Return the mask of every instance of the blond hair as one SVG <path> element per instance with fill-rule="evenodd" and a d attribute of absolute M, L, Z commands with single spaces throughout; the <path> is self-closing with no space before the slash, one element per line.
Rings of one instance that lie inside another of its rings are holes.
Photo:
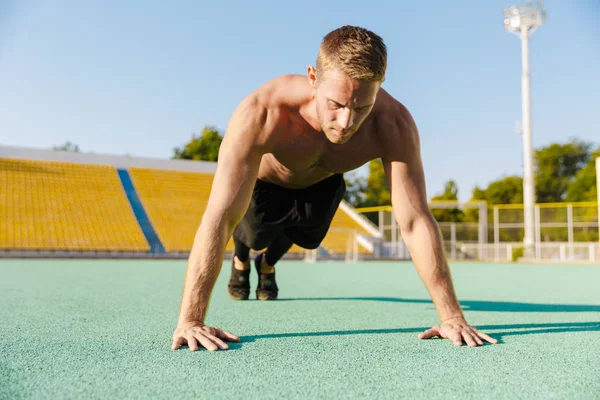
<path fill-rule="evenodd" d="M 382 38 L 373 32 L 361 27 L 346 25 L 329 32 L 322 40 L 317 58 L 316 67 L 318 76 L 328 70 L 339 69 L 353 79 L 384 82 L 387 63 L 387 50 Z"/>

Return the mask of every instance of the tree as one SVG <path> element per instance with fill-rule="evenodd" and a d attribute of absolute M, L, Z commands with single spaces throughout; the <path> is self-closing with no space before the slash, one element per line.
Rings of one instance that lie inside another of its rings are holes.
<path fill-rule="evenodd" d="M 345 196 L 345 200 L 349 202 L 355 208 L 387 205 L 391 205 L 391 196 L 387 185 L 385 173 L 381 159 L 376 159 L 369 162 L 369 175 L 366 179 L 363 177 L 357 177 L 352 173 L 350 177 L 346 177 L 346 183 L 347 187 Z M 378 225 L 378 213 L 371 212 L 364 215 L 374 223 Z"/>
<path fill-rule="evenodd" d="M 540 203 L 551 202 L 561 202 L 566 200 L 568 190 L 572 191 L 568 198 L 575 199 L 589 196 L 588 191 L 594 186 L 592 174 L 595 168 L 590 151 L 592 147 L 591 143 L 572 138 L 571 141 L 563 144 L 553 143 L 535 151 L 535 172 L 536 202 Z M 518 176 L 508 176 L 492 182 L 484 189 L 475 186 L 473 193 L 472 200 L 484 200 L 491 204 L 523 204 L 523 178 Z"/>
<path fill-rule="evenodd" d="M 591 155 L 590 159 L 586 165 L 577 172 L 574 179 L 569 184 L 567 189 L 566 200 L 570 202 L 597 201 L 596 172 L 596 158 L 600 157 L 600 147 L 598 147 Z"/>
<path fill-rule="evenodd" d="M 364 200 L 361 206 L 366 207 L 370 206 L 387 205 L 391 205 L 391 196 L 387 185 L 385 173 L 381 159 L 379 159 L 369 161 L 369 175 L 367 179 L 367 186 L 364 192 Z"/>
<path fill-rule="evenodd" d="M 79 146 L 69 141 L 67 141 L 67 142 L 60 146 L 55 146 L 54 145 L 53 150 L 63 151 L 80 152 Z"/>
<path fill-rule="evenodd" d="M 507 176 L 503 178 L 492 182 L 488 184 L 487 188 L 482 189 L 477 186 L 473 189 L 472 200 L 483 200 L 490 204 L 523 204 L 523 181 L 522 177 L 516 176 Z"/>
<path fill-rule="evenodd" d="M 595 159 L 600 156 L 600 146 L 592 153 L 590 161 L 581 169 L 577 173 L 574 180 L 568 185 L 566 200 L 570 202 L 574 202 L 597 201 L 596 170 Z M 575 231 L 575 241 L 598 241 L 598 228 L 584 227 Z M 585 207 L 573 211 L 577 213 L 576 218 L 580 221 L 593 221 L 597 219 L 597 207 Z"/>
<path fill-rule="evenodd" d="M 192 135 L 192 139 L 182 148 L 174 148 L 174 154 L 173 159 L 182 159 L 199 161 L 199 160 L 216 162 L 218 159 L 218 152 L 223 138 L 215 127 L 211 126 L 205 126 L 200 136 Z"/>
<path fill-rule="evenodd" d="M 345 191 L 344 199 L 354 207 L 361 207 L 365 200 L 365 196 L 364 194 L 367 188 L 367 182 L 365 178 L 357 175 L 355 171 L 350 173 L 345 174 L 346 192 Z"/>
<path fill-rule="evenodd" d="M 575 178 L 578 172 L 590 161 L 591 155 L 590 151 L 592 146 L 591 143 L 581 141 L 573 139 L 569 142 L 564 144 L 554 143 L 535 151 L 536 171 L 535 181 L 537 202 L 541 203 L 552 202 L 563 202 L 566 198 L 568 186 Z"/>
<path fill-rule="evenodd" d="M 435 219 L 440 222 L 462 222 L 465 216 L 464 211 L 458 208 L 444 209 L 435 208 L 431 210 Z M 443 193 L 432 198 L 432 201 L 441 200 L 458 200 L 458 186 L 454 180 L 449 180 L 445 185 Z"/>
<path fill-rule="evenodd" d="M 369 174 L 367 178 L 358 176 L 354 173 L 346 176 L 346 188 L 345 200 L 349 202 L 352 206 L 357 208 L 364 207 L 368 207 L 391 204 L 391 199 L 389 189 L 387 185 L 385 173 L 382 162 L 379 159 L 369 161 Z"/>
<path fill-rule="evenodd" d="M 472 200 L 481 200 L 486 201 L 488 205 L 501 204 L 523 204 L 523 181 L 522 177 L 516 176 L 507 176 L 490 183 L 484 190 L 476 186 L 472 194 Z M 500 239 L 503 241 L 523 241 L 523 231 L 519 229 L 504 229 L 500 231 Z M 523 219 L 523 214 L 522 210 L 509 210 L 511 211 L 502 213 L 502 222 L 511 223 L 521 223 Z M 479 210 L 471 208 L 466 210 L 465 221 L 474 222 L 479 221 Z M 482 216 L 482 218 L 487 218 L 488 226 L 493 226 L 493 214 L 489 212 L 487 216 Z M 488 235 L 492 234 L 488 231 Z"/>

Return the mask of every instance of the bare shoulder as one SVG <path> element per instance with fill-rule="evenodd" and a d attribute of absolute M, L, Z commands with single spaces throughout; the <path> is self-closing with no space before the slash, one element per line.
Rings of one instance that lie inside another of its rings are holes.
<path fill-rule="evenodd" d="M 301 84 L 301 76 L 291 75 L 282 75 L 264 83 L 246 96 L 236 108 L 232 116 L 227 132 L 233 136 L 240 135 L 246 141 L 251 141 L 257 146 L 268 148 L 273 140 L 274 133 L 285 118 L 286 110 L 290 109 L 290 104 L 294 100 L 289 98 L 289 93 L 295 93 L 295 89 Z"/>
<path fill-rule="evenodd" d="M 396 99 L 384 89 L 380 89 L 374 114 L 376 130 L 379 137 L 380 142 L 385 150 L 385 157 L 390 158 L 396 158 L 413 152 L 418 149 L 419 143 L 419 133 L 414 118 L 406 106 Z"/>
<path fill-rule="evenodd" d="M 288 74 L 284 74 L 273 79 L 263 84 L 250 95 L 256 98 L 264 107 L 271 111 L 283 111 L 290 108 L 304 100 L 308 87 L 307 82 L 307 78 L 300 75 Z"/>

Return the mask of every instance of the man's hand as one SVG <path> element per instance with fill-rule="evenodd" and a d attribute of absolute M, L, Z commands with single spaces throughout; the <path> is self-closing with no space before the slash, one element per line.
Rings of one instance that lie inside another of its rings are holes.
<path fill-rule="evenodd" d="M 422 333 L 417 337 L 420 339 L 428 339 L 437 336 L 449 339 L 457 346 L 462 346 L 463 340 L 471 347 L 483 345 L 483 340 L 497 345 L 498 340 L 494 339 L 471 326 L 462 318 L 457 318 L 444 321 L 441 325 L 437 325 Z"/>
<path fill-rule="evenodd" d="M 215 351 L 219 349 L 224 350 L 228 350 L 228 345 L 223 341 L 240 342 L 239 338 L 231 333 L 217 328 L 207 326 L 200 323 L 186 325 L 177 327 L 173 335 L 172 350 L 178 350 L 182 344 L 187 344 L 191 352 L 198 350 L 199 345 L 210 351 Z"/>

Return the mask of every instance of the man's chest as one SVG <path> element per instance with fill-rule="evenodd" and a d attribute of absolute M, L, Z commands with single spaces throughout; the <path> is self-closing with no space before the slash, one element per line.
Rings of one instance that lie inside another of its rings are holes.
<path fill-rule="evenodd" d="M 344 144 L 334 144 L 325 142 L 322 138 L 314 139 L 308 139 L 299 135 L 295 136 L 289 140 L 281 142 L 277 149 L 273 154 L 279 163 L 291 171 L 298 172 L 306 172 L 318 169 L 333 173 L 344 173 L 355 169 L 363 165 L 369 161 L 381 157 L 382 152 L 374 141 L 369 142 L 367 134 L 360 137 L 354 137 L 348 142 Z"/>

